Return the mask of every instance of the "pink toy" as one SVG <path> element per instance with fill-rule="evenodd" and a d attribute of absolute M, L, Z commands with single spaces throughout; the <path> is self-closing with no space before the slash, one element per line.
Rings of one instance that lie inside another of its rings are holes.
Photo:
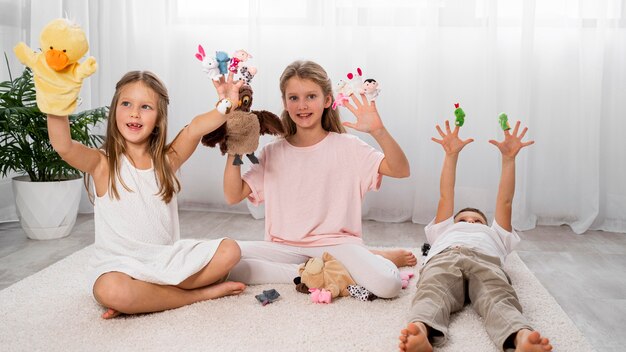
<path fill-rule="evenodd" d="M 349 97 L 353 94 L 353 90 L 350 84 L 340 79 L 337 83 L 337 89 L 338 93 L 332 105 L 332 109 L 335 110 L 339 106 L 343 106 L 349 101 Z"/>
<path fill-rule="evenodd" d="M 402 289 L 404 289 L 409 286 L 408 285 L 410 280 L 414 275 L 414 273 L 412 272 L 401 272 L 400 275 L 402 282 Z"/>
<path fill-rule="evenodd" d="M 244 50 L 237 50 L 233 55 L 233 56 L 230 60 L 229 66 L 228 69 L 230 72 L 237 73 L 239 68 L 239 64 L 242 62 L 245 62 L 248 58 L 252 58 L 252 55 L 251 55 Z"/>
<path fill-rule="evenodd" d="M 207 57 L 203 48 L 201 45 L 198 45 L 198 51 L 195 55 L 198 60 L 202 62 L 203 70 L 208 76 L 210 78 L 215 81 L 219 80 L 221 75 L 219 69 L 217 61 L 211 57 Z"/>
<path fill-rule="evenodd" d="M 331 292 L 324 289 L 319 290 L 321 289 L 313 288 L 315 289 L 308 289 L 311 294 L 311 301 L 315 303 L 331 303 L 332 298 L 331 293 Z"/>

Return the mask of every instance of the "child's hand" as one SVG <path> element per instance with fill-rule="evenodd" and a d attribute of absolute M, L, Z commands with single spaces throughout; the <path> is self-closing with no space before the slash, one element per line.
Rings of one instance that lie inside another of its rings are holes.
<path fill-rule="evenodd" d="M 234 106 L 237 106 L 239 99 L 239 91 L 244 82 L 243 80 L 233 81 L 234 72 L 229 72 L 227 80 L 222 75 L 218 81 L 212 80 L 217 92 L 219 100 L 227 98 L 232 102 Z"/>
<path fill-rule="evenodd" d="M 520 121 L 517 121 L 512 134 L 508 130 L 504 131 L 505 139 L 501 142 L 491 140 L 488 142 L 494 145 L 499 149 L 502 154 L 503 158 L 514 159 L 520 150 L 525 147 L 534 144 L 534 141 L 523 142 L 521 141 L 525 135 L 528 129 L 526 126 L 518 137 L 518 133 L 520 125 Z"/>
<path fill-rule="evenodd" d="M 437 130 L 442 139 L 437 139 L 433 137 L 430 139 L 439 144 L 443 147 L 445 152 L 449 155 L 458 154 L 462 150 L 464 146 L 474 141 L 474 139 L 470 138 L 465 140 L 461 140 L 458 136 L 459 130 L 459 126 L 455 127 L 454 131 L 451 131 L 450 124 L 448 120 L 446 120 L 445 125 L 446 129 L 446 133 L 443 132 L 439 125 L 435 125 Z"/>
<path fill-rule="evenodd" d="M 345 126 L 359 131 L 369 133 L 371 134 L 384 128 L 376 107 L 375 101 L 369 102 L 364 94 L 360 94 L 362 101 L 359 100 L 354 93 L 352 99 L 356 107 L 353 107 L 348 101 L 343 105 L 354 114 L 357 119 L 357 123 L 345 122 L 341 123 Z"/>

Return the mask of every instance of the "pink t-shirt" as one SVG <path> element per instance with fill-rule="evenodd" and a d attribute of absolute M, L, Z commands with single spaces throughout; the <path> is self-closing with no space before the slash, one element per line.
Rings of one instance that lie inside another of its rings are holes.
<path fill-rule="evenodd" d="M 296 147 L 281 139 L 265 146 L 259 154 L 259 164 L 254 165 L 242 177 L 252 190 L 249 199 L 255 206 L 265 201 L 265 240 L 280 243 L 297 246 L 321 246 L 348 243 L 362 244 L 361 205 L 365 193 L 370 190 L 378 190 L 383 176 L 377 172 L 384 155 L 355 136 L 330 132 L 320 143 L 307 147 Z"/>

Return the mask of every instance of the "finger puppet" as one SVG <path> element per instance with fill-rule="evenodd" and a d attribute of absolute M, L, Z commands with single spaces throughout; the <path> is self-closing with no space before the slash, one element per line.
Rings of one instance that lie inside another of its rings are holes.
<path fill-rule="evenodd" d="M 215 58 L 218 63 L 219 70 L 220 74 L 224 75 L 228 74 L 228 66 L 230 58 L 229 58 L 227 53 L 223 51 L 216 51 L 216 55 Z"/>
<path fill-rule="evenodd" d="M 236 156 L 233 165 L 239 165 L 244 164 L 241 156 L 245 154 L 252 163 L 259 163 L 254 153 L 259 143 L 259 136 L 266 134 L 279 135 L 285 133 L 279 117 L 272 113 L 264 110 L 258 111 L 251 111 L 251 107 L 253 99 L 253 91 L 251 87 L 247 85 L 243 85 L 240 89 L 238 106 L 233 109 L 233 111 L 226 115 L 226 122 L 212 132 L 202 137 L 202 144 L 209 147 L 214 147 L 219 143 L 221 153 Z"/>
<path fill-rule="evenodd" d="M 504 132 L 505 131 L 510 130 L 511 128 L 508 121 L 508 117 L 507 114 L 503 113 L 501 113 L 498 118 L 500 126 Z"/>
<path fill-rule="evenodd" d="M 324 252 L 321 258 L 317 257 L 311 258 L 305 263 L 300 266 L 298 271 L 301 278 L 301 282 L 305 284 L 309 289 L 327 290 L 331 293 L 331 297 L 335 298 L 340 296 L 344 297 L 349 295 L 348 286 L 356 284 L 344 266 L 329 253 Z"/>
<path fill-rule="evenodd" d="M 248 66 L 242 65 L 239 70 L 243 80 L 246 85 L 250 85 L 253 77 L 256 75 L 257 71 L 256 67 L 252 66 Z"/>
<path fill-rule="evenodd" d="M 18 59 L 26 66 L 32 69 L 34 76 L 34 81 L 37 94 L 37 105 L 42 112 L 62 116 L 68 115 L 75 110 L 83 80 L 95 72 L 97 68 L 96 58 L 90 57 L 81 63 L 77 61 L 87 53 L 89 46 L 84 31 L 76 24 L 66 19 L 60 18 L 49 22 L 43 29 L 40 35 L 41 52 L 35 52 L 24 43 L 20 42 L 15 46 L 14 51 Z"/>
<path fill-rule="evenodd" d="M 456 117 L 455 124 L 455 125 L 459 127 L 463 126 L 464 122 L 465 114 L 462 108 L 459 107 L 460 103 L 456 103 L 454 104 L 455 108 L 454 113 Z"/>
<path fill-rule="evenodd" d="M 233 73 L 237 73 L 238 72 L 240 63 L 245 62 L 248 58 L 252 58 L 252 55 L 251 55 L 244 50 L 237 50 L 230 59 L 229 63 L 228 70 Z"/>
<path fill-rule="evenodd" d="M 255 298 L 264 306 L 275 301 L 279 299 L 280 295 L 275 289 L 271 289 L 269 290 L 265 290 L 260 294 L 256 295 Z"/>
<path fill-rule="evenodd" d="M 362 87 L 363 94 L 366 96 L 369 102 L 374 101 L 378 95 L 379 95 L 380 91 L 379 85 L 377 81 L 373 79 L 366 79 L 363 84 Z"/>
<path fill-rule="evenodd" d="M 361 68 L 357 68 L 357 73 L 355 76 L 353 73 L 349 73 L 348 72 L 347 77 L 352 87 L 353 91 L 357 92 L 360 94 L 364 94 L 363 89 L 362 71 Z"/>
<path fill-rule="evenodd" d="M 221 76 L 220 69 L 219 71 L 218 63 L 215 58 L 210 57 L 206 56 L 205 52 L 202 46 L 198 44 L 198 53 L 195 54 L 195 57 L 201 62 L 203 67 L 202 71 L 206 73 L 208 77 L 217 82 Z"/>
<path fill-rule="evenodd" d="M 337 91 L 338 92 L 332 105 L 332 109 L 335 110 L 339 106 L 343 106 L 349 101 L 349 97 L 353 94 L 353 90 L 351 85 L 347 82 L 343 80 L 339 80 L 336 85 Z"/>

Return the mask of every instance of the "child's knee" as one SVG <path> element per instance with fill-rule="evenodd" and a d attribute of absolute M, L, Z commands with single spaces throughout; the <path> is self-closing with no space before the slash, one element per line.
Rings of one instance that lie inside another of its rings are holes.
<path fill-rule="evenodd" d="M 236 241 L 228 238 L 225 238 L 220 244 L 218 249 L 221 253 L 219 254 L 231 265 L 229 266 L 234 266 L 240 260 L 241 256 L 241 249 Z"/>
<path fill-rule="evenodd" d="M 132 279 L 123 274 L 114 272 L 102 274 L 96 281 L 93 288 L 93 294 L 96 300 L 103 306 L 117 310 L 121 312 L 125 311 L 128 307 L 132 306 L 134 299 L 133 291 L 127 281 Z"/>

